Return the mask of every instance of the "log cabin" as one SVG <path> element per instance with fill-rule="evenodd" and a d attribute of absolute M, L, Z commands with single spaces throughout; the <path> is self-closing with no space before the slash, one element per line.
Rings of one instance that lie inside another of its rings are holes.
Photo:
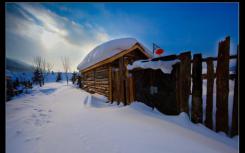
<path fill-rule="evenodd" d="M 129 104 L 134 101 L 134 88 L 132 74 L 129 73 L 127 69 L 127 65 L 132 63 L 137 60 L 144 59 L 148 59 L 152 57 L 150 51 L 134 38 L 120 38 L 122 39 L 117 39 L 106 42 L 98 46 L 91 51 L 83 60 L 78 66 L 77 68 L 83 76 L 82 83 L 83 81 L 83 89 L 88 92 L 93 93 L 97 93 L 107 97 L 109 101 L 113 102 L 114 101 L 118 103 L 122 102 L 125 105 Z"/>

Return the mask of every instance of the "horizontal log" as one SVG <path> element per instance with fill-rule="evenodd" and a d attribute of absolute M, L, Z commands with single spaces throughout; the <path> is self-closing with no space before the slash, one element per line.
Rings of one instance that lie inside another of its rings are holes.
<path fill-rule="evenodd" d="M 98 82 L 94 84 L 97 86 L 107 86 L 108 88 L 109 84 L 109 83 L 104 84 L 106 83 L 100 83 Z"/>
<path fill-rule="evenodd" d="M 99 73 L 108 73 L 109 69 L 108 68 L 106 69 L 97 70 L 94 72 Z"/>
<path fill-rule="evenodd" d="M 96 83 L 92 82 L 91 82 L 86 81 L 82 83 L 86 84 L 94 84 Z"/>
<path fill-rule="evenodd" d="M 108 73 L 109 69 L 110 68 L 105 68 L 107 69 L 102 69 L 94 71 L 97 73 Z"/>
<path fill-rule="evenodd" d="M 93 78 L 86 78 L 83 80 L 92 81 L 95 79 Z"/>
<path fill-rule="evenodd" d="M 170 55 L 161 57 L 154 58 L 150 61 L 159 61 L 157 60 L 165 61 L 169 61 L 177 59 L 179 59 L 179 55 Z M 217 57 L 208 57 L 206 58 L 202 58 L 202 62 L 206 62 L 208 58 L 209 58 L 214 61 L 217 61 Z M 230 55 L 230 59 L 236 59 L 237 57 L 237 55 Z M 150 60 L 143 60 L 143 62 L 147 62 Z M 190 61 L 193 62 L 193 60 Z"/>
<path fill-rule="evenodd" d="M 202 62 L 206 62 L 209 58 L 210 59 L 214 61 L 217 61 L 218 58 L 216 57 L 209 57 L 205 58 L 202 58 Z M 237 55 L 230 55 L 229 59 L 237 59 Z M 193 62 L 193 60 L 190 61 Z"/>
<path fill-rule="evenodd" d="M 105 76 L 96 76 L 95 79 L 97 80 L 101 80 L 105 79 L 110 80 L 108 79 L 109 75 Z"/>
<path fill-rule="evenodd" d="M 96 78 L 95 81 L 109 81 L 109 79 L 107 78 L 100 79 Z"/>
<path fill-rule="evenodd" d="M 96 84 L 95 87 L 98 88 L 104 89 L 107 90 L 109 89 L 109 86 L 107 85 L 100 85 Z"/>
<path fill-rule="evenodd" d="M 93 82 L 100 83 L 108 84 L 109 80 L 96 80 Z"/>
<path fill-rule="evenodd" d="M 110 75 L 107 73 L 96 73 L 94 77 L 108 77 Z"/>
<path fill-rule="evenodd" d="M 104 91 L 109 91 L 109 88 L 107 87 L 102 87 L 96 86 L 93 88 L 98 89 Z"/>
<path fill-rule="evenodd" d="M 105 93 L 110 93 L 108 92 L 110 91 L 101 89 L 95 88 L 94 88 L 94 90 Z"/>
<path fill-rule="evenodd" d="M 83 82 L 91 82 L 91 83 L 96 81 L 92 80 L 83 80 Z"/>

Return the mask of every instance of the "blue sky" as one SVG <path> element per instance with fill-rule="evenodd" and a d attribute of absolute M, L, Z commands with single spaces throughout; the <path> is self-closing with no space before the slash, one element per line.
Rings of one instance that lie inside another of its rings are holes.
<path fill-rule="evenodd" d="M 165 55 L 168 55 L 190 50 L 194 53 L 201 53 L 205 56 L 216 56 L 218 43 L 228 35 L 231 36 L 231 53 L 235 53 L 236 47 L 239 41 L 239 15 L 238 11 L 239 7 L 238 3 L 69 3 L 6 3 L 6 53 L 7 57 L 21 60 L 31 64 L 34 56 L 43 56 L 48 61 L 55 64 L 54 71 L 62 70 L 60 59 L 61 56 L 68 56 L 71 60 L 72 70 L 76 70 L 76 67 L 89 51 L 98 45 L 109 40 L 124 37 L 133 37 L 144 44 L 148 48 L 152 51 L 152 43 L 154 42 L 165 50 Z"/>

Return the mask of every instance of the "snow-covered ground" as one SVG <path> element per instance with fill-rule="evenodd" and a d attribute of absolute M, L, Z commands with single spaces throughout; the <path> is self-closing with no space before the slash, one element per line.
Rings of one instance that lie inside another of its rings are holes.
<path fill-rule="evenodd" d="M 9 153 L 95 153 L 153 153 L 189 153 L 193 152 L 198 153 L 234 153 L 238 152 L 238 136 L 232 139 L 222 134 L 213 132 L 201 124 L 194 124 L 190 122 L 186 114 L 182 113 L 178 116 L 170 116 L 164 115 L 155 110 L 154 111 L 150 108 L 139 102 L 135 102 L 128 106 L 118 106 L 114 104 L 105 103 L 106 98 L 98 95 L 92 95 L 71 85 L 67 86 L 65 81 L 60 83 L 53 82 L 47 83 L 41 88 L 37 86 L 33 88 L 31 94 L 22 95 L 6 103 L 6 152 Z"/>

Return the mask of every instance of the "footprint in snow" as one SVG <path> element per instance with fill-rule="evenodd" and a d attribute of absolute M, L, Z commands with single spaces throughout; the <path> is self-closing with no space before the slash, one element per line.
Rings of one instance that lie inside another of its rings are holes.
<path fill-rule="evenodd" d="M 47 114 L 41 113 L 38 115 L 43 116 L 47 116 Z"/>
<path fill-rule="evenodd" d="M 16 131 L 16 135 L 18 135 L 22 134 L 22 131 L 18 130 Z"/>
<path fill-rule="evenodd" d="M 32 117 L 34 118 L 38 117 L 34 114 L 32 114 Z"/>
<path fill-rule="evenodd" d="M 38 137 L 30 138 L 25 139 L 25 142 L 28 142 L 33 140 L 37 141 L 40 140 L 41 137 L 40 136 L 36 136 Z"/>

